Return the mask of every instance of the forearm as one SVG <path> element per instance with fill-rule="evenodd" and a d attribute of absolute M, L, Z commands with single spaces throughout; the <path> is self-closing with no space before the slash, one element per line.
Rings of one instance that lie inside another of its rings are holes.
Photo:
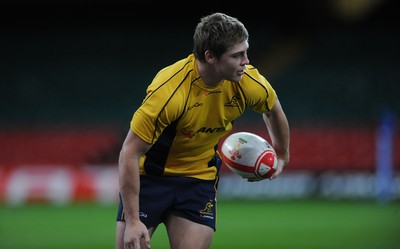
<path fill-rule="evenodd" d="M 268 130 L 271 140 L 273 146 L 279 158 L 285 161 L 286 165 L 289 161 L 290 156 L 289 149 L 290 137 L 290 133 L 288 121 L 279 103 L 278 100 L 275 107 L 276 109 L 268 113 L 263 113 L 263 118 Z"/>
<path fill-rule="evenodd" d="M 140 189 L 139 166 L 139 158 L 133 157 L 128 157 L 127 153 L 122 150 L 120 155 L 119 162 L 119 183 L 120 191 L 124 207 L 124 215 L 126 222 L 133 222 L 139 219 L 139 195 Z"/>

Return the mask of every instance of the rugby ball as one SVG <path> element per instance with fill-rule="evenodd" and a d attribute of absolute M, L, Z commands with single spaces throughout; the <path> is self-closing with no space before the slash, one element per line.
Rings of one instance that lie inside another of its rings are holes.
<path fill-rule="evenodd" d="M 238 132 L 230 135 L 224 140 L 220 149 L 221 158 L 225 165 L 234 173 L 244 178 L 261 180 L 269 178 L 276 170 L 278 162 L 275 150 L 269 143 L 269 142 L 260 136 L 249 132 Z"/>

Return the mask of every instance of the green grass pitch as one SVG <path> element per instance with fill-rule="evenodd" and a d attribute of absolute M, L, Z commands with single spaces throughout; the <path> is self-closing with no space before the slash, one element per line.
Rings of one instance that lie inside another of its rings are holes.
<path fill-rule="evenodd" d="M 244 248 L 259 249 L 263 248 L 284 249 L 335 249 L 339 248 L 358 249 L 389 249 L 400 248 L 400 202 L 381 204 L 371 201 L 333 201 L 323 200 L 251 201 L 245 200 L 225 201 L 221 200 L 218 204 L 217 231 L 212 244 L 212 249 L 225 249 Z M 18 249 L 22 248 L 39 249 L 106 249 L 114 248 L 116 206 L 109 205 L 79 204 L 60 206 L 37 204 L 14 207 L 0 204 L 0 249 Z M 152 242 L 152 249 L 169 249 L 164 227 L 160 226 L 153 237 Z"/>

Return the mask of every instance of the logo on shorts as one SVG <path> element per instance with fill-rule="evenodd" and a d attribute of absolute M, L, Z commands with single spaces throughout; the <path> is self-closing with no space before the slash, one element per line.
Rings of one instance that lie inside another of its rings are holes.
<path fill-rule="evenodd" d="M 147 214 L 142 212 L 139 212 L 139 216 L 142 217 L 147 218 Z"/>
<path fill-rule="evenodd" d="M 206 204 L 204 208 L 205 209 L 200 210 L 199 212 L 201 217 L 210 219 L 214 219 L 214 215 L 212 209 L 213 205 L 214 207 L 213 200 L 209 200 Z"/>

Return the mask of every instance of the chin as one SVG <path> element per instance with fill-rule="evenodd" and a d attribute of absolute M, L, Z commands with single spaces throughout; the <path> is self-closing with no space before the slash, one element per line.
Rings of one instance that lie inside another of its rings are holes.
<path fill-rule="evenodd" d="M 232 82 L 237 82 L 241 80 L 243 75 L 242 75 L 234 74 L 236 75 L 232 75 L 232 76 L 228 78 L 227 76 L 226 80 L 228 80 Z"/>
<path fill-rule="evenodd" d="M 232 81 L 238 82 L 239 81 L 242 79 L 242 75 L 238 76 L 237 76 L 232 79 Z"/>

